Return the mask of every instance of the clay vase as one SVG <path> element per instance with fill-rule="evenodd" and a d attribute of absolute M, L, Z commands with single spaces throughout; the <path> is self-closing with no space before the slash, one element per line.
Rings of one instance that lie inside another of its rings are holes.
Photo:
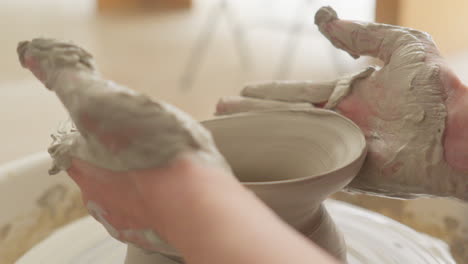
<path fill-rule="evenodd" d="M 282 219 L 292 227 L 342 261 L 346 261 L 346 247 L 342 236 L 330 217 L 322 203 L 328 196 L 340 190 L 348 184 L 358 172 L 366 156 L 366 141 L 361 131 L 353 122 L 338 114 L 330 111 L 310 109 L 286 110 L 252 112 L 228 116 L 201 122 L 205 127 L 211 131 L 218 148 L 230 164 L 236 176 L 245 186 L 251 190 Z M 160 253 L 150 253 L 129 245 L 125 264 L 144 264 L 183 263 L 182 258 L 169 247 L 162 247 Z"/>

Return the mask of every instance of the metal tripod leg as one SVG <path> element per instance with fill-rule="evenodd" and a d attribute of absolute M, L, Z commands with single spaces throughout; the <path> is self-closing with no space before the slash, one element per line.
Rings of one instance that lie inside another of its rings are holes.
<path fill-rule="evenodd" d="M 228 0 L 222 0 L 220 3 L 213 7 L 205 24 L 200 35 L 198 37 L 192 50 L 187 64 L 182 74 L 181 83 L 181 90 L 190 90 L 192 87 L 196 76 L 198 72 L 199 65 L 206 54 L 208 49 L 208 45 L 212 39 L 216 28 L 223 15 L 225 15 L 233 33 L 235 44 L 240 60 L 240 62 L 244 70 L 250 69 L 251 64 L 246 42 L 244 31 L 236 20 L 234 15 L 231 11 L 229 5 Z"/>

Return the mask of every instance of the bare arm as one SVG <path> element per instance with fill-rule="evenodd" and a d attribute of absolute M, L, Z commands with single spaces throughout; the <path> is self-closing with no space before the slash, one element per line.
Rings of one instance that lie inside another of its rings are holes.
<path fill-rule="evenodd" d="M 146 199 L 153 201 L 151 212 L 158 212 L 153 216 L 157 221 L 157 230 L 174 246 L 179 250 L 187 261 L 192 264 L 203 263 L 245 264 L 252 263 L 282 263 L 338 263 L 317 246 L 297 233 L 283 222 L 252 193 L 247 190 L 234 178 L 223 170 L 213 167 L 204 166 L 191 160 L 183 159 L 178 161 L 166 172 L 156 177 L 149 175 L 141 181 L 139 188 L 143 188 L 142 193 L 152 195 Z"/>
<path fill-rule="evenodd" d="M 137 172 L 115 173 L 91 166 L 83 161 L 75 160 L 68 172 L 81 189 L 85 201 L 95 201 L 104 207 L 111 215 L 106 216 L 108 221 L 116 227 L 119 217 L 134 226 L 150 224 L 152 229 L 178 250 L 190 264 L 222 263 L 226 264 L 289 263 L 338 263 L 331 256 L 310 241 L 303 237 L 282 221 L 252 193 L 245 188 L 231 175 L 223 169 L 200 162 L 191 155 L 185 155 L 171 163 L 168 167 L 161 169 L 153 169 Z M 105 200 L 112 201 L 112 205 L 108 207 Z M 119 208 L 111 208 L 115 204 Z M 103 189 L 107 189 L 104 196 Z"/>

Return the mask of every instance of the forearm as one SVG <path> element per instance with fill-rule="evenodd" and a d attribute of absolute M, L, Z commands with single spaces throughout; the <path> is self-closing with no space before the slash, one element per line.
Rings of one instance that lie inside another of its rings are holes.
<path fill-rule="evenodd" d="M 246 263 L 337 263 L 332 258 L 314 244 L 297 233 L 278 218 L 257 198 L 226 172 L 217 168 L 201 165 L 188 160 L 182 160 L 174 167 L 174 172 L 170 173 L 154 182 L 154 187 L 147 183 L 143 188 L 154 188 L 151 193 L 154 207 L 150 211 L 156 213 L 152 216 L 156 223 L 155 228 L 170 244 L 177 248 L 188 262 L 192 264 L 203 263 Z"/>

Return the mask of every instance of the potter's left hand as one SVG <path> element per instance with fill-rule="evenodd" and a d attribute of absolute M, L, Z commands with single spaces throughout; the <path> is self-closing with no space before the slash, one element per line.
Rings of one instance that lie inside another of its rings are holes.
<path fill-rule="evenodd" d="M 462 84 L 442 59 L 436 46 L 428 34 L 412 29 L 381 24 L 339 20 L 333 8 L 323 7 L 316 13 L 315 22 L 321 31 L 331 42 L 334 46 L 347 52 L 355 58 L 364 55 L 370 55 L 383 61 L 384 65 L 380 70 L 370 67 L 356 74 L 343 77 L 335 81 L 322 83 L 306 82 L 274 82 L 251 85 L 244 88 L 241 97 L 229 97 L 221 99 L 217 107 L 217 114 L 224 114 L 270 108 L 309 107 L 322 107 L 338 111 L 355 122 L 362 130 L 366 137 L 369 149 L 367 159 L 360 173 L 350 185 L 349 190 L 403 198 L 408 198 L 427 195 L 431 196 L 454 197 L 468 201 L 468 116 L 465 111 L 468 107 L 468 88 Z"/>

